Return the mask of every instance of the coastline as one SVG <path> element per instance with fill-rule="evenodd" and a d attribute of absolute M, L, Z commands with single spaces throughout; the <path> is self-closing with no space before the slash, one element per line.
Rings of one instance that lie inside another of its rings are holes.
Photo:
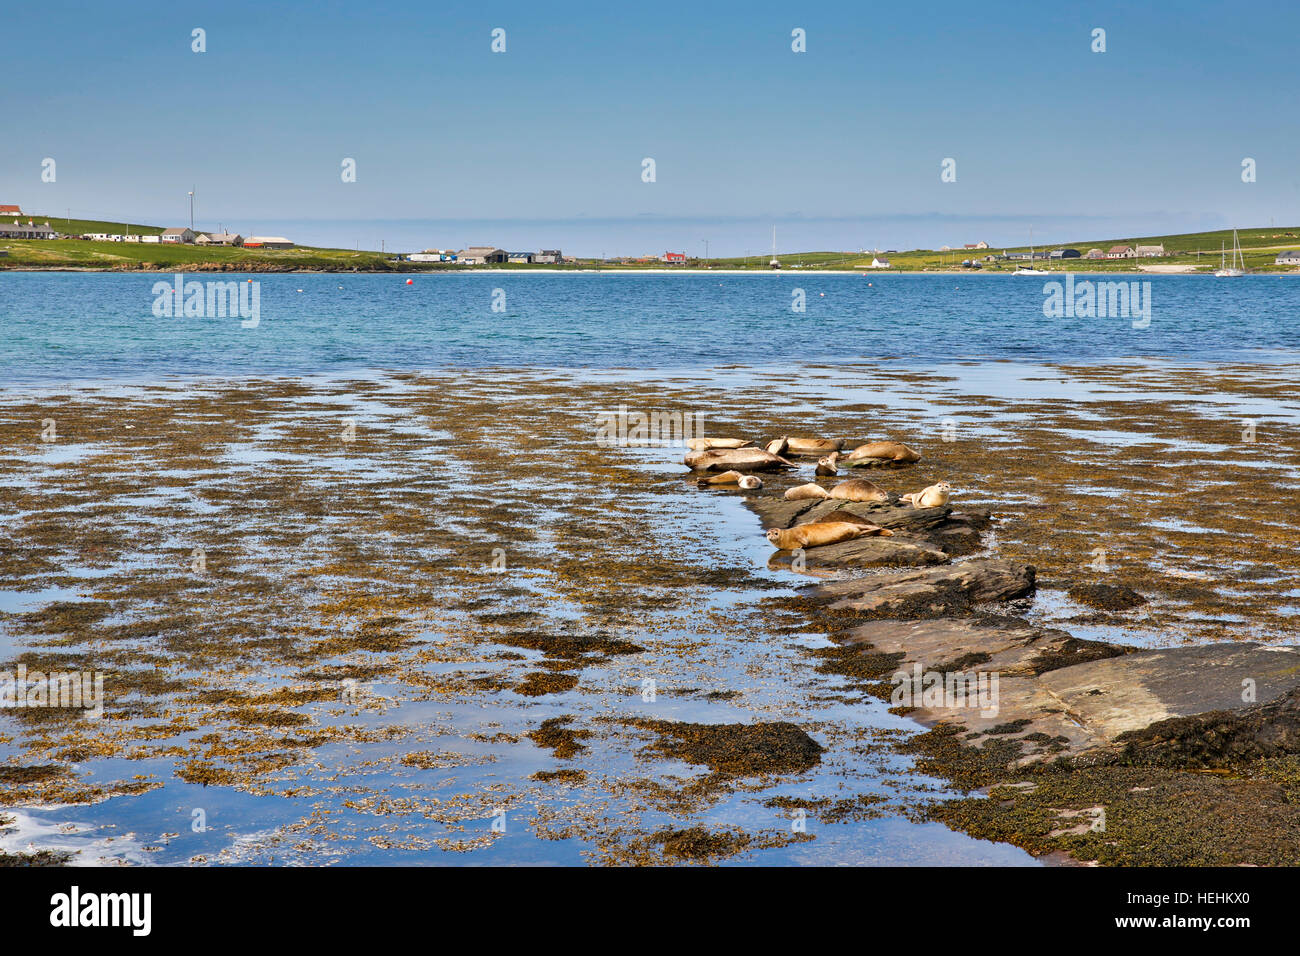
<path fill-rule="evenodd" d="M 667 276 L 682 275 L 771 276 L 775 277 L 808 275 L 873 277 L 940 276 L 968 278 L 1015 276 L 1012 271 L 970 270 L 925 270 L 795 269 L 769 270 L 756 269 L 628 268 L 548 268 L 504 269 L 473 267 L 452 268 L 442 267 L 419 268 L 417 264 L 399 269 L 343 269 L 337 270 L 278 268 L 234 269 L 222 264 L 209 268 L 192 265 L 184 269 L 133 269 L 60 266 L 47 268 L 28 266 L 8 268 L 0 261 L 0 273 L 98 273 L 127 275 L 138 274 L 173 274 L 226 273 L 234 275 L 310 275 L 392 275 L 396 277 L 409 277 L 415 275 L 599 275 L 603 274 Z M 1149 277 L 1214 277 L 1212 271 L 1158 271 L 1154 270 L 1071 270 L 1049 271 L 1046 275 L 1027 277 L 1049 280 L 1055 276 L 1071 275 L 1103 278 L 1108 276 Z M 1240 278 L 1263 277 L 1300 277 L 1300 270 L 1286 271 L 1253 271 Z"/>

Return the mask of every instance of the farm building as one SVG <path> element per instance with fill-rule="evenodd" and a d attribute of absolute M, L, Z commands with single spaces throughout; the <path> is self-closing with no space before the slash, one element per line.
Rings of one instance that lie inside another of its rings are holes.
<path fill-rule="evenodd" d="M 199 245 L 230 246 L 241 246 L 244 242 L 243 237 L 237 234 L 225 233 L 210 233 L 208 234 L 201 234 L 196 237 L 194 242 Z"/>
<path fill-rule="evenodd" d="M 57 235 L 48 223 L 40 224 L 21 224 L 16 221 L 11 224 L 0 224 L 0 238 L 11 239 L 54 239 Z"/>
<path fill-rule="evenodd" d="M 508 255 L 506 251 L 496 247 L 478 246 L 471 246 L 459 253 L 459 262 L 469 264 L 477 264 L 500 263 L 505 262 Z"/>

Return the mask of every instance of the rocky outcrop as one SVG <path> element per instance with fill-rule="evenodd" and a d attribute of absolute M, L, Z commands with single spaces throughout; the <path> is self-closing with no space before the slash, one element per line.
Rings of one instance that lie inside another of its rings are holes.
<path fill-rule="evenodd" d="M 981 605 L 1005 601 L 1030 595 L 1035 588 L 1035 572 L 1032 566 L 996 559 L 971 559 L 955 564 L 912 571 L 883 573 L 830 582 L 809 589 L 803 596 L 834 611 L 851 611 L 879 617 L 904 618 L 926 618 L 968 613 Z"/>

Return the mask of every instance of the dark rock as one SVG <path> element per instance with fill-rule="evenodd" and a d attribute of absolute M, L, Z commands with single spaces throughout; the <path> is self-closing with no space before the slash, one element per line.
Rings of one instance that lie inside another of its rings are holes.
<path fill-rule="evenodd" d="M 908 619 L 947 616 L 968 612 L 980 605 L 1022 597 L 1032 593 L 1035 586 L 1035 569 L 1031 566 L 995 559 L 972 559 L 958 564 L 919 570 L 876 574 L 818 585 L 804 592 L 810 599 L 839 611 L 854 611 L 874 616 Z"/>
<path fill-rule="evenodd" d="M 1098 609 L 1114 611 L 1130 609 L 1147 603 L 1147 599 L 1129 588 L 1120 586 L 1096 583 L 1084 583 L 1071 586 L 1068 591 L 1068 596 L 1079 603 Z"/>

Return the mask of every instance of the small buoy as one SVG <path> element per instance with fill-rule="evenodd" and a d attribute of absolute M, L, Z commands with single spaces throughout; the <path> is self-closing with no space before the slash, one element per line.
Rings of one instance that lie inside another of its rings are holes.
<path fill-rule="evenodd" d="M 825 293 L 824 292 L 819 294 L 820 297 L 825 297 Z"/>
<path fill-rule="evenodd" d="M 408 278 L 406 281 L 407 286 L 408 285 L 413 285 L 413 279 Z"/>
<path fill-rule="evenodd" d="M 298 294 L 303 292 L 303 289 L 299 288 L 301 289 L 297 289 Z"/>

